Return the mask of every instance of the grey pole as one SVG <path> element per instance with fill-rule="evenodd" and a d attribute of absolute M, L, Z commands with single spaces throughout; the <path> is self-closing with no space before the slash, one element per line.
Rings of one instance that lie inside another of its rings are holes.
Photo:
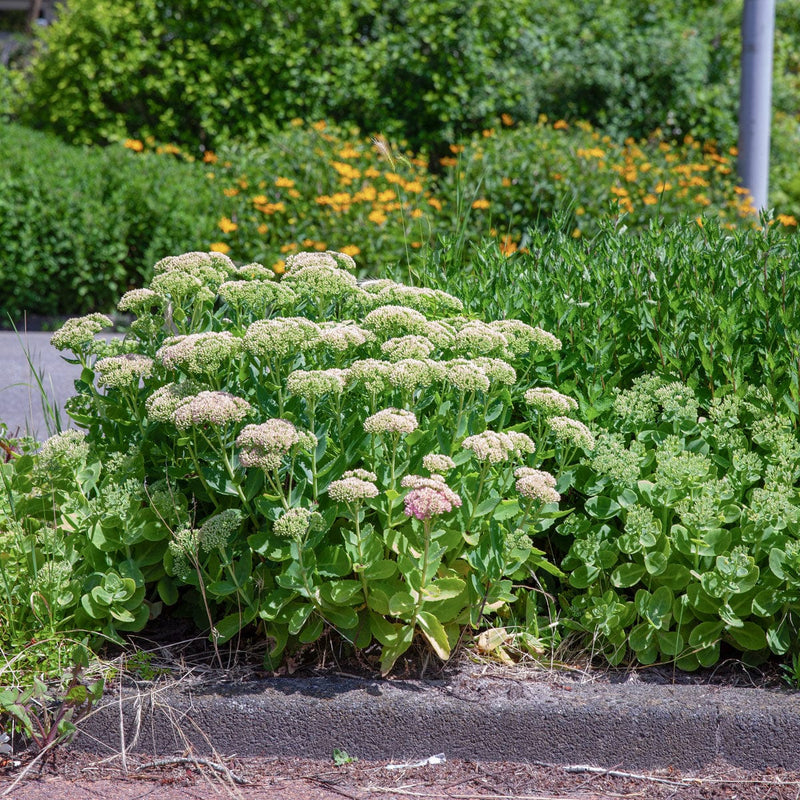
<path fill-rule="evenodd" d="M 775 22 L 775 0 L 745 0 L 742 21 L 742 46 L 739 119 L 738 171 L 741 184 L 750 191 L 756 208 L 761 211 L 767 207 L 770 139 L 773 45 Z"/>

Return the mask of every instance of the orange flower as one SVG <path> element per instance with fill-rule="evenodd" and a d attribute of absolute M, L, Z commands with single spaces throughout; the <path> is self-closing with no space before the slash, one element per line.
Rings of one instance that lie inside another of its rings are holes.
<path fill-rule="evenodd" d="M 291 253 L 297 251 L 299 247 L 297 243 L 289 243 L 281 246 L 280 251 L 282 253 Z"/>
<path fill-rule="evenodd" d="M 211 151 L 205 151 L 203 157 L 203 163 L 213 164 L 217 162 L 217 157 L 215 153 Z"/>
<path fill-rule="evenodd" d="M 353 257 L 361 253 L 360 247 L 353 245 L 346 245 L 340 249 L 340 252 L 346 255 Z"/>
<path fill-rule="evenodd" d="M 230 219 L 224 216 L 218 223 L 218 227 L 225 233 L 229 233 L 238 230 L 238 225 Z"/>
<path fill-rule="evenodd" d="M 373 211 L 368 215 L 369 222 L 370 221 L 377 225 L 381 225 L 386 222 L 387 216 L 381 211 L 377 209 Z"/>
<path fill-rule="evenodd" d="M 266 195 L 260 194 L 262 195 L 257 195 L 252 198 L 253 204 L 258 205 L 264 204 L 268 202 L 268 199 Z"/>
<path fill-rule="evenodd" d="M 419 218 L 423 216 L 423 212 L 421 209 L 417 208 L 412 211 L 410 215 L 413 218 Z"/>
<path fill-rule="evenodd" d="M 503 113 L 500 118 L 503 125 L 510 127 L 514 122 L 513 118 L 507 113 Z"/>
<path fill-rule="evenodd" d="M 326 122 L 321 120 L 316 122 L 312 123 L 311 127 L 318 131 L 323 131 L 326 127 Z"/>
<path fill-rule="evenodd" d="M 441 201 L 436 198 L 431 197 L 427 199 L 428 204 L 433 208 L 437 210 L 441 210 L 442 206 Z"/>
<path fill-rule="evenodd" d="M 778 214 L 777 219 L 781 224 L 788 227 L 792 226 L 797 228 L 798 220 L 794 216 L 785 214 Z"/>
<path fill-rule="evenodd" d="M 274 183 L 276 187 L 283 188 L 290 188 L 294 187 L 295 183 L 293 180 L 287 178 L 281 177 L 277 177 Z"/>
<path fill-rule="evenodd" d="M 419 193 L 423 191 L 423 185 L 419 181 L 416 180 L 405 183 L 403 187 L 406 191 L 414 193 Z"/>
<path fill-rule="evenodd" d="M 230 247 L 226 243 L 222 242 L 216 242 L 211 244 L 209 248 L 211 252 L 218 252 L 224 254 L 230 253 Z"/>
<path fill-rule="evenodd" d="M 260 235 L 264 235 L 266 234 L 268 230 L 268 226 L 266 224 L 262 223 L 257 227 L 257 231 Z"/>
<path fill-rule="evenodd" d="M 285 272 L 285 260 L 280 260 L 271 266 L 274 273 L 279 275 Z"/>
<path fill-rule="evenodd" d="M 489 201 L 485 198 L 480 198 L 475 200 L 472 204 L 472 208 L 480 210 L 483 209 L 489 209 L 490 205 Z"/>
<path fill-rule="evenodd" d="M 134 139 L 126 139 L 123 146 L 135 152 L 140 152 L 144 149 L 144 145 L 140 140 Z"/>
<path fill-rule="evenodd" d="M 392 190 L 385 190 L 380 192 L 377 199 L 381 202 L 388 202 L 393 200 L 397 197 L 396 193 Z"/>
<path fill-rule="evenodd" d="M 569 127 L 568 123 L 563 119 L 559 119 L 553 124 L 553 128 L 557 130 L 567 130 Z"/>
<path fill-rule="evenodd" d="M 233 197 L 239 194 L 239 190 L 234 187 L 228 187 L 223 190 L 223 194 L 227 197 Z"/>

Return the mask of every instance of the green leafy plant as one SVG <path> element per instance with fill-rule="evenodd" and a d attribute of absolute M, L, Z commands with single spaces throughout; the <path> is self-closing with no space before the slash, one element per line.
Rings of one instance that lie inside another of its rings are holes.
<path fill-rule="evenodd" d="M 782 655 L 793 649 L 798 627 L 798 571 L 800 500 L 796 487 L 800 446 L 788 419 L 773 415 L 769 394 L 759 389 L 715 399 L 701 415 L 696 397 L 686 385 L 651 376 L 636 380 L 632 389 L 618 393 L 614 406 L 616 420 L 600 438 L 590 464 L 579 471 L 575 487 L 587 496 L 582 508 L 559 526 L 558 535 L 568 537 L 569 549 L 561 565 L 576 593 L 562 595 L 569 608 L 567 625 L 591 632 L 602 655 L 615 664 L 631 653 L 642 664 L 671 660 L 682 670 L 711 666 L 719 660 L 722 643 L 739 651 L 747 661 L 761 661 L 771 653 Z"/>
<path fill-rule="evenodd" d="M 217 645 L 252 627 L 272 643 L 267 660 L 272 664 L 289 643 L 308 643 L 333 630 L 360 649 L 378 641 L 385 673 L 419 636 L 444 660 L 465 632 L 519 602 L 535 617 L 536 603 L 519 597 L 525 583 L 561 574 L 532 540 L 558 517 L 557 502 L 570 483 L 580 453 L 593 449 L 593 434 L 572 416 L 578 403 L 556 391 L 531 388 L 530 377 L 561 345 L 550 333 L 511 319 L 488 324 L 462 315 L 461 301 L 444 292 L 421 290 L 386 280 L 357 284 L 351 257 L 329 251 L 291 256 L 282 280 L 258 263 L 238 268 L 221 253 L 192 253 L 159 261 L 150 287 L 126 292 L 118 306 L 135 317 L 126 338 L 108 341 L 95 336 L 109 320 L 98 314 L 72 319 L 51 338 L 56 347 L 69 351 L 83 370 L 67 412 L 82 429 L 51 436 L 37 456 L 13 460 L 8 467 L 10 519 L 23 513 L 34 542 L 44 507 L 58 509 L 54 536 L 71 585 L 69 623 L 117 639 L 183 597 Z M 67 527 L 85 532 L 79 537 L 64 537 Z"/>
<path fill-rule="evenodd" d="M 352 756 L 345 750 L 338 748 L 334 748 L 332 756 L 335 766 L 338 767 L 357 762 L 357 758 Z"/>

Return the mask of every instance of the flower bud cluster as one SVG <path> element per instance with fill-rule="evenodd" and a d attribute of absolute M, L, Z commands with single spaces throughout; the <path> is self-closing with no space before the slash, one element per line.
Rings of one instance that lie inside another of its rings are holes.
<path fill-rule="evenodd" d="M 433 314 L 448 316 L 463 312 L 463 304 L 461 300 L 443 291 L 429 288 L 413 287 L 388 281 L 377 289 L 373 288 L 370 293 L 375 295 L 374 306 L 396 305 L 414 309 L 426 315 Z"/>
<path fill-rule="evenodd" d="M 218 290 L 219 296 L 226 302 L 234 306 L 248 308 L 252 310 L 262 310 L 265 306 L 274 304 L 280 307 L 291 307 L 297 302 L 298 298 L 296 293 L 282 282 L 280 283 L 268 280 L 257 279 L 255 280 L 241 280 L 227 281 L 221 284 Z"/>
<path fill-rule="evenodd" d="M 243 399 L 224 391 L 210 391 L 206 390 L 185 399 L 173 412 L 171 416 L 172 423 L 181 431 L 195 426 L 200 427 L 208 425 L 219 426 L 242 421 L 252 409 L 251 405 Z"/>
<path fill-rule="evenodd" d="M 534 453 L 535 445 L 532 439 L 525 434 L 516 431 L 498 432 L 488 430 L 481 433 L 465 438 L 461 446 L 472 451 L 479 462 L 488 462 L 494 464 L 509 460 L 513 456 L 525 453 Z"/>
<path fill-rule="evenodd" d="M 460 507 L 462 503 L 460 496 L 449 487 L 442 476 L 438 474 L 433 474 L 428 478 L 416 475 L 406 475 L 401 482 L 402 487 L 411 489 L 404 498 L 404 511 L 407 516 L 412 516 L 420 520 L 426 520 L 434 516 L 450 512 L 453 507 Z"/>
<path fill-rule="evenodd" d="M 527 403 L 538 411 L 547 416 L 566 415 L 578 409 L 578 403 L 572 398 L 561 393 L 556 390 L 549 387 L 534 387 L 526 391 L 524 396 Z"/>
<path fill-rule="evenodd" d="M 444 375 L 444 370 L 440 362 L 429 359 L 405 359 L 393 363 L 389 375 L 390 385 L 405 391 L 413 391 L 418 388 L 429 386 L 441 380 Z"/>
<path fill-rule="evenodd" d="M 423 456 L 423 467 L 432 473 L 444 473 L 456 467 L 455 463 L 453 459 L 446 455 L 435 453 L 431 453 Z"/>
<path fill-rule="evenodd" d="M 235 273 L 235 265 L 229 257 L 221 253 L 213 252 L 189 252 L 178 256 L 169 256 L 156 263 L 154 270 L 156 277 L 170 273 L 181 273 L 195 278 L 202 286 L 217 287 Z"/>
<path fill-rule="evenodd" d="M 197 531 L 200 548 L 205 552 L 210 552 L 216 549 L 223 549 L 228 543 L 233 535 L 240 527 L 244 518 L 243 514 L 239 509 L 230 508 L 208 518 Z"/>
<path fill-rule="evenodd" d="M 310 264 L 286 272 L 282 283 L 289 283 L 298 291 L 305 295 L 320 298 L 341 297 L 358 292 L 357 281 L 354 275 L 344 270 L 338 268 L 320 264 Z"/>
<path fill-rule="evenodd" d="M 375 334 L 351 322 L 336 323 L 321 323 L 318 345 L 334 351 L 343 352 L 351 348 L 355 348 L 375 340 Z"/>
<path fill-rule="evenodd" d="M 552 352 L 560 350 L 562 346 L 561 342 L 556 337 L 540 328 L 528 325 L 520 320 L 512 319 L 503 319 L 488 323 L 491 328 L 503 334 L 507 341 L 507 345 L 510 352 L 517 356 L 527 354 L 531 347 L 547 352 Z"/>
<path fill-rule="evenodd" d="M 166 341 L 156 353 L 156 357 L 167 369 L 180 370 L 193 375 L 215 375 L 225 363 L 230 361 L 242 348 L 242 341 L 227 331 L 195 333 L 184 336 L 172 337 Z"/>
<path fill-rule="evenodd" d="M 559 493 L 555 490 L 556 479 L 551 473 L 527 467 L 520 467 L 515 470 L 514 474 L 517 479 L 515 485 L 517 492 L 524 497 L 537 501 L 543 504 L 558 502 L 561 498 Z"/>
<path fill-rule="evenodd" d="M 200 386 L 191 380 L 181 383 L 171 382 L 155 390 L 145 401 L 145 406 L 148 418 L 152 421 L 159 422 L 170 422 L 174 411 L 190 397 L 200 391 Z"/>
<path fill-rule="evenodd" d="M 271 419 L 264 423 L 247 425 L 242 430 L 236 440 L 236 444 L 240 449 L 239 460 L 243 467 L 255 466 L 265 470 L 273 470 L 279 468 L 283 458 L 296 446 L 307 451 L 316 445 L 316 437 L 309 432 L 299 431 L 291 422 L 281 419 Z"/>
<path fill-rule="evenodd" d="M 390 379 L 393 367 L 393 363 L 374 359 L 364 359 L 353 362 L 350 366 L 348 372 L 348 387 L 360 387 L 368 393 L 376 395 L 385 391 L 391 386 Z"/>
<path fill-rule="evenodd" d="M 253 263 L 244 265 L 235 269 L 234 275 L 237 279 L 249 281 L 275 281 L 275 274 L 273 270 L 259 263 Z"/>
<path fill-rule="evenodd" d="M 198 278 L 191 274 L 175 270 L 161 273 L 154 276 L 150 283 L 151 290 L 161 297 L 179 301 L 185 298 L 194 298 L 204 301 L 214 298 L 214 293 Z"/>
<path fill-rule="evenodd" d="M 399 361 L 407 359 L 425 359 L 429 357 L 434 349 L 434 345 L 428 338 L 418 335 L 410 335 L 406 336 L 391 338 L 381 344 L 381 352 L 392 361 Z"/>
<path fill-rule="evenodd" d="M 333 369 L 325 370 L 296 370 L 289 375 L 286 383 L 288 391 L 302 397 L 307 401 L 314 401 L 327 393 L 341 394 L 345 388 L 349 370 Z"/>
<path fill-rule="evenodd" d="M 553 416 L 548 418 L 548 424 L 557 440 L 580 447 L 589 452 L 593 451 L 595 447 L 596 441 L 594 436 L 585 425 L 581 422 L 565 416 Z"/>
<path fill-rule="evenodd" d="M 269 359 L 277 357 L 282 358 L 310 348 L 317 342 L 320 336 L 319 326 L 307 319 L 300 317 L 292 317 L 256 321 L 249 326 L 244 336 L 244 346 L 247 351 L 256 357 Z"/>
<path fill-rule="evenodd" d="M 394 337 L 404 335 L 425 335 L 427 320 L 423 314 L 413 309 L 397 305 L 386 305 L 377 308 L 367 314 L 363 322 L 364 326 L 371 330 L 381 337 Z"/>
<path fill-rule="evenodd" d="M 117 305 L 117 310 L 125 312 L 129 311 L 138 314 L 147 313 L 153 309 L 163 307 L 163 298 L 151 289 L 145 288 L 136 288 L 128 291 L 122 296 Z"/>
<path fill-rule="evenodd" d="M 418 420 L 412 412 L 391 407 L 379 411 L 366 419 L 364 423 L 364 430 L 369 433 L 375 434 L 388 433 L 409 434 L 418 428 Z"/>
<path fill-rule="evenodd" d="M 301 507 L 294 507 L 285 511 L 273 524 L 273 531 L 275 535 L 284 538 L 300 541 L 304 540 L 309 529 L 313 512 L 308 509 Z"/>
<path fill-rule="evenodd" d="M 472 392 L 479 391 L 488 392 L 491 382 L 484 368 L 473 360 L 460 358 L 442 362 L 446 370 L 445 378 L 448 383 L 461 392 Z"/>
<path fill-rule="evenodd" d="M 133 383 L 137 385 L 141 379 L 148 377 L 152 374 L 153 360 L 141 354 L 130 353 L 99 359 L 93 367 L 98 376 L 97 381 L 99 385 L 118 388 L 128 386 Z"/>
<path fill-rule="evenodd" d="M 93 341 L 96 334 L 104 328 L 113 325 L 112 320 L 104 314 L 94 313 L 89 315 L 68 319 L 62 327 L 51 336 L 50 344 L 59 350 L 67 350 L 78 351 L 85 345 Z"/>
<path fill-rule="evenodd" d="M 476 320 L 470 320 L 459 329 L 455 335 L 452 348 L 457 353 L 476 355 L 493 355 L 502 356 L 508 354 L 508 341 L 503 334 L 486 323 Z"/>
<path fill-rule="evenodd" d="M 37 465 L 40 471 L 46 472 L 53 468 L 60 468 L 66 466 L 72 467 L 84 462 L 89 454 L 89 446 L 85 439 L 85 432 L 72 429 L 68 429 L 52 436 L 43 443 L 37 458 Z"/>

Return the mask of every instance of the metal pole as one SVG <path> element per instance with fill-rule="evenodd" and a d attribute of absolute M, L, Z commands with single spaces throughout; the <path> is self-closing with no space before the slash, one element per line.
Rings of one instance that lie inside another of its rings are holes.
<path fill-rule="evenodd" d="M 759 211 L 767 208 L 770 137 L 773 46 L 775 19 L 775 0 L 745 0 L 742 21 L 742 46 L 739 121 L 738 171 L 742 186 L 750 191 L 754 205 Z"/>

